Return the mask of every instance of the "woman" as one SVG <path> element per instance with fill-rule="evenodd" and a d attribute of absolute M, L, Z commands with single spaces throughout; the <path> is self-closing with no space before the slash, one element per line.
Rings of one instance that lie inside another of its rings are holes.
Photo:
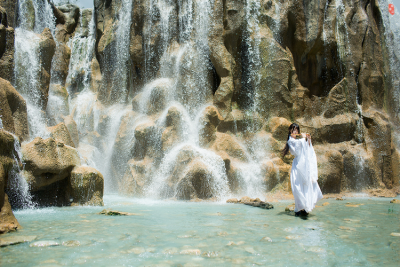
<path fill-rule="evenodd" d="M 282 152 L 283 157 L 290 151 L 295 157 L 292 164 L 291 175 L 291 185 L 293 194 L 295 199 L 295 216 L 307 216 L 310 211 L 315 207 L 315 203 L 323 197 L 317 181 L 318 177 L 317 162 L 315 153 L 311 141 L 311 135 L 307 134 L 301 134 L 299 125 L 293 122 L 290 126 L 286 145 Z"/>

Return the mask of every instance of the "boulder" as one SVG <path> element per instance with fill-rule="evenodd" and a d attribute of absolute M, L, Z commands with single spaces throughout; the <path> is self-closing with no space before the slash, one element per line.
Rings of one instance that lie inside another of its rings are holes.
<path fill-rule="evenodd" d="M 148 181 L 146 180 L 148 172 L 148 170 L 151 165 L 152 161 L 147 158 L 145 160 L 137 161 L 133 159 L 129 160 L 127 164 L 127 169 L 124 176 L 119 182 L 119 192 L 125 195 L 139 197 L 144 196 L 144 187 Z"/>
<path fill-rule="evenodd" d="M 32 191 L 37 191 L 42 188 L 69 177 L 71 172 L 74 167 L 80 165 L 80 158 L 77 150 L 69 146 L 65 146 L 62 142 L 55 141 L 52 137 L 44 140 L 40 137 L 36 137 L 32 142 L 23 144 L 21 149 L 23 156 L 23 161 L 25 164 L 25 170 L 30 174 L 27 180 L 30 185 Z"/>
<path fill-rule="evenodd" d="M 79 20 L 80 12 L 80 10 L 78 6 L 70 4 L 66 4 L 66 5 L 59 6 L 57 7 L 64 15 L 65 19 L 65 23 L 66 29 L 68 33 L 73 33 L 76 27 Z"/>
<path fill-rule="evenodd" d="M 217 152 L 222 151 L 226 152 L 228 155 L 232 157 L 242 161 L 246 161 L 248 160 L 246 152 L 244 149 L 238 142 L 235 138 L 228 134 L 222 133 L 217 132 L 215 141 L 211 144 L 211 149 Z"/>
<path fill-rule="evenodd" d="M 71 55 L 71 50 L 67 45 L 63 43 L 59 43 L 55 51 L 54 57 L 52 63 L 52 83 L 58 83 L 64 86 L 68 75 L 70 59 Z"/>
<path fill-rule="evenodd" d="M 268 128 L 274 138 L 280 141 L 282 141 L 286 142 L 287 140 L 288 131 L 289 127 L 292 123 L 285 118 L 279 117 L 274 117 L 270 119 L 268 123 Z"/>
<path fill-rule="evenodd" d="M 0 129 L 0 234 L 15 230 L 20 227 L 20 226 L 12 211 L 7 194 L 5 194 L 5 190 L 8 183 L 9 175 L 10 171 L 15 164 L 15 156 L 18 152 L 15 149 L 15 142 L 18 142 L 13 135 L 2 129 Z"/>
<path fill-rule="evenodd" d="M 70 196 L 72 199 L 71 205 L 84 205 L 103 206 L 104 179 L 102 174 L 94 168 L 86 166 L 75 167 L 71 172 L 70 181 Z"/>
<path fill-rule="evenodd" d="M 9 203 L 7 194 L 4 194 L 3 204 L 0 208 L 0 234 L 6 233 L 10 231 L 14 231 L 20 228 L 22 228 L 21 227 L 14 215 L 12 211 L 10 203 Z"/>
<path fill-rule="evenodd" d="M 303 118 L 301 118 L 296 121 L 299 125 L 302 133 L 310 133 L 312 137 L 313 144 L 330 143 L 338 143 L 342 142 L 349 141 L 356 139 L 357 123 L 359 116 L 353 113 L 348 113 L 346 114 L 338 115 L 332 118 L 327 118 L 320 116 L 316 116 L 308 120 Z"/>
<path fill-rule="evenodd" d="M 209 35 L 210 58 L 217 75 L 217 82 L 216 86 L 217 88 L 214 94 L 213 103 L 219 109 L 220 113 L 225 118 L 231 110 L 231 103 L 234 90 L 233 69 L 235 64 L 234 59 L 225 46 L 224 41 L 224 4 L 222 0 L 216 0 L 213 7 L 212 24 Z"/>
<path fill-rule="evenodd" d="M 59 142 L 72 147 L 76 147 L 68 130 L 68 129 L 64 123 L 60 123 L 55 126 L 51 127 L 48 127 L 47 129 L 50 134 L 51 137 L 57 142 Z"/>
<path fill-rule="evenodd" d="M 212 197 L 218 192 L 213 192 L 212 184 L 213 182 L 213 178 L 210 172 L 205 164 L 198 160 L 194 160 L 187 166 L 186 171 L 182 178 L 178 182 L 176 188 L 176 198 L 182 200 L 188 200 L 196 198 L 207 199 Z"/>
<path fill-rule="evenodd" d="M 238 109 L 233 109 L 219 125 L 217 130 L 220 132 L 227 132 L 236 133 L 240 132 L 244 133 L 249 132 L 258 132 L 261 128 L 263 123 L 262 119 L 257 112 L 248 112 L 242 111 Z"/>
<path fill-rule="evenodd" d="M 13 22 L 9 19 L 13 19 L 13 14 L 7 14 L 2 2 L 0 2 L 0 62 L 0 78 L 2 78 L 9 81 L 13 81 L 14 77 L 14 42 L 15 36 L 14 29 L 12 28 Z M 10 5 L 8 8 L 8 10 L 12 9 L 13 12 L 16 4 L 10 1 Z"/>
<path fill-rule="evenodd" d="M 77 149 L 78 146 L 79 148 L 79 135 L 77 125 L 72 116 L 70 115 L 64 117 L 64 123 L 68 130 L 68 131 L 70 134 L 72 141 Z"/>
<path fill-rule="evenodd" d="M 206 146 L 216 140 L 216 131 L 219 124 L 223 119 L 221 115 L 219 114 L 218 109 L 213 106 L 208 106 L 203 112 L 200 118 L 200 122 L 201 126 L 200 127 L 199 136 L 200 144 L 204 146 Z"/>
<path fill-rule="evenodd" d="M 69 114 L 69 95 L 65 87 L 59 84 L 50 84 L 49 91 L 49 104 L 51 104 L 47 106 L 47 113 L 54 118 L 56 122 L 61 122 L 63 116 L 68 116 Z"/>
<path fill-rule="evenodd" d="M 343 188 L 342 182 L 344 177 L 343 176 L 343 169 L 344 171 L 343 162 L 343 156 L 338 150 L 329 148 L 321 145 L 322 146 L 314 146 L 315 151 L 317 155 L 318 171 L 318 183 L 321 189 L 322 193 L 340 193 Z"/>
<path fill-rule="evenodd" d="M 161 140 L 161 136 L 160 129 L 152 122 L 146 122 L 139 125 L 135 128 L 135 141 L 134 146 L 132 152 L 133 157 L 137 160 L 143 159 L 146 155 L 153 158 L 156 157 L 160 157 Z"/>
<path fill-rule="evenodd" d="M 51 66 L 54 53 L 56 48 L 56 44 L 49 28 L 45 28 L 40 35 L 39 48 L 39 53 L 40 57 L 39 57 L 41 68 L 39 77 L 40 77 L 39 81 L 40 85 L 40 94 L 41 94 L 39 103 L 43 110 L 45 110 L 47 106 L 49 87 L 50 83 L 51 71 Z"/>
<path fill-rule="evenodd" d="M 20 138 L 21 142 L 29 138 L 29 134 L 26 102 L 24 99 L 9 82 L 1 78 L 0 79 L 0 118 L 2 125 L 4 129 L 15 134 Z"/>

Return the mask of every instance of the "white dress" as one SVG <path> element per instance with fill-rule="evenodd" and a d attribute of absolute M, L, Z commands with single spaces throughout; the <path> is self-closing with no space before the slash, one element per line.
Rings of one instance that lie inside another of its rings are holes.
<path fill-rule="evenodd" d="M 291 184 L 292 190 L 295 200 L 295 212 L 305 209 L 306 212 L 311 212 L 317 201 L 323 198 L 320 188 L 317 182 L 318 178 L 317 159 L 312 144 L 309 145 L 305 138 L 297 139 L 290 137 L 288 143 L 290 151 L 295 157 L 292 164 L 291 175 Z"/>

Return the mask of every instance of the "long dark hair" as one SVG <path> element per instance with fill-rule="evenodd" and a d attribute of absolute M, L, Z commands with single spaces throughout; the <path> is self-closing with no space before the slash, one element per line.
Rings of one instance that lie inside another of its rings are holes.
<path fill-rule="evenodd" d="M 293 130 L 296 129 L 298 130 L 298 134 L 300 134 L 300 128 L 298 124 L 294 123 L 293 123 L 289 126 L 288 131 L 288 135 L 287 140 L 288 141 Z M 281 152 L 282 154 L 282 158 L 284 158 L 287 153 L 288 155 L 289 150 L 289 146 L 287 141 L 286 143 L 286 144 L 284 148 Z"/>

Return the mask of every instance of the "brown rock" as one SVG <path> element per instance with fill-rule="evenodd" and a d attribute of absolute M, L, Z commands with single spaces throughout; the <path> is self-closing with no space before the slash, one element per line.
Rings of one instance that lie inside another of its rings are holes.
<path fill-rule="evenodd" d="M 400 204 L 400 200 L 398 199 L 394 199 L 389 202 L 391 203 L 395 203 Z"/>
<path fill-rule="evenodd" d="M 220 124 L 218 127 L 218 131 L 223 132 L 229 132 L 233 133 L 242 132 L 256 132 L 261 129 L 263 122 L 261 118 L 258 113 L 254 113 L 244 112 L 238 109 L 233 109 Z"/>
<path fill-rule="evenodd" d="M 0 118 L 2 122 L 4 129 L 15 134 L 23 141 L 29 138 L 29 134 L 28 125 L 26 103 L 22 96 L 21 96 L 9 82 L 1 78 L 0 79 Z"/>
<path fill-rule="evenodd" d="M 216 132 L 216 138 L 214 142 L 211 146 L 212 149 L 218 152 L 222 151 L 226 152 L 229 156 L 236 158 L 243 161 L 247 161 L 247 156 L 245 151 L 241 145 L 236 141 L 234 137 L 233 137 L 228 134 Z"/>
<path fill-rule="evenodd" d="M 79 135 L 76 123 L 71 115 L 69 115 L 64 117 L 64 123 L 68 130 L 68 131 L 70 134 L 72 141 L 75 145 L 76 149 L 79 145 Z"/>
<path fill-rule="evenodd" d="M 0 208 L 0 234 L 6 233 L 10 231 L 14 231 L 21 227 L 14 215 L 12 211 L 11 206 L 9 203 L 7 194 L 6 193 L 4 199 L 4 203 Z"/>
<path fill-rule="evenodd" d="M 59 43 L 55 51 L 54 57 L 52 63 L 52 82 L 62 84 L 60 85 L 65 86 L 66 79 L 68 75 L 70 59 L 71 55 L 71 50 L 66 44 L 60 43 Z"/>
<path fill-rule="evenodd" d="M 69 114 L 69 95 L 66 89 L 66 88 L 59 84 L 50 84 L 49 91 L 49 98 L 52 99 L 51 102 L 54 105 L 49 105 L 47 108 L 47 112 L 54 116 L 54 118 L 58 122 L 63 121 L 62 117 L 64 116 L 68 116 Z"/>
<path fill-rule="evenodd" d="M 315 146 L 314 148 L 317 155 L 318 169 L 318 183 L 323 193 L 340 193 L 342 188 L 343 172 L 343 158 L 342 154 L 338 151 L 333 149 L 330 149 L 325 146 Z"/>
<path fill-rule="evenodd" d="M 135 141 L 132 153 L 135 159 L 138 160 L 143 159 L 146 155 L 150 157 L 159 157 L 160 150 L 157 148 L 160 144 L 160 132 L 157 126 L 152 122 L 148 122 L 138 125 L 135 129 Z"/>
<path fill-rule="evenodd" d="M 238 199 L 234 198 L 230 198 L 232 199 L 229 199 L 225 202 L 228 203 L 235 203 L 235 204 L 239 202 Z"/>
<path fill-rule="evenodd" d="M 274 117 L 270 119 L 268 124 L 269 130 L 274 138 L 280 141 L 287 141 L 287 136 L 289 127 L 291 124 L 291 122 L 284 118 L 278 117 Z"/>
<path fill-rule="evenodd" d="M 216 135 L 216 130 L 219 124 L 223 119 L 221 115 L 219 114 L 218 109 L 213 106 L 209 106 L 204 110 L 201 119 L 200 117 L 201 124 L 201 128 L 199 132 L 199 136 L 200 144 L 204 146 L 205 146 L 212 142 L 217 138 Z"/>
<path fill-rule="evenodd" d="M 75 145 L 68 130 L 68 129 L 64 123 L 60 123 L 55 126 L 47 128 L 50 133 L 51 137 L 57 142 L 63 143 L 66 145 L 73 147 L 75 147 Z"/>
<path fill-rule="evenodd" d="M 0 33 L 0 77 L 9 81 L 13 81 L 14 77 L 14 42 L 15 36 L 14 30 L 12 27 L 13 21 L 10 21 L 10 13 L 8 16 L 3 8 L 1 8 L 2 4 L 0 3 Z M 15 3 L 14 4 L 15 7 Z"/>
<path fill-rule="evenodd" d="M 145 160 L 140 161 L 136 161 L 133 159 L 129 160 L 127 164 L 127 169 L 123 177 L 119 182 L 119 192 L 125 195 L 139 197 L 144 196 L 144 187 L 146 184 L 147 180 L 146 180 L 148 172 L 152 163 L 151 159 L 146 158 Z"/>
<path fill-rule="evenodd" d="M 81 167 L 76 167 L 71 171 L 71 175 L 70 179 L 71 187 L 70 195 L 73 200 L 72 203 L 74 205 L 86 205 L 103 206 L 104 179 L 102 174 L 94 168 L 85 166 L 79 166 Z"/>
<path fill-rule="evenodd" d="M 22 147 L 23 161 L 25 164 L 25 170 L 31 174 L 30 179 L 27 179 L 32 191 L 36 191 L 44 187 L 67 178 L 74 167 L 80 165 L 80 159 L 77 150 L 62 143 L 56 142 L 52 137 L 45 140 L 37 136 L 32 142 L 23 144 Z"/>

